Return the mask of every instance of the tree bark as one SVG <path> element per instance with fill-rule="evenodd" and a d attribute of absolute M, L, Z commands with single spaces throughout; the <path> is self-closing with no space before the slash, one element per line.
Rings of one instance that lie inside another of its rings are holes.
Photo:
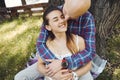
<path fill-rule="evenodd" d="M 90 11 L 91 11 L 95 18 L 96 28 L 97 32 L 96 30 L 96 45 L 97 53 L 101 55 L 106 55 L 108 53 L 106 49 L 107 45 L 106 44 L 108 43 L 106 43 L 108 39 L 112 34 L 112 32 L 115 27 L 120 21 L 120 10 L 119 12 L 120 8 L 120 0 L 92 0 L 92 3 Z"/>

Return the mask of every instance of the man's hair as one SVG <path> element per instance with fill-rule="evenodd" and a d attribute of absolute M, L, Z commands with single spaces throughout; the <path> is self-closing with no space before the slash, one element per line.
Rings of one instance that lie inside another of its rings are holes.
<path fill-rule="evenodd" d="M 58 10 L 62 12 L 62 10 L 56 6 L 50 5 L 49 7 L 48 5 L 48 9 L 47 7 L 43 15 L 43 21 L 44 25 L 48 25 L 49 23 L 47 18 L 46 17 L 49 13 L 55 10 Z"/>

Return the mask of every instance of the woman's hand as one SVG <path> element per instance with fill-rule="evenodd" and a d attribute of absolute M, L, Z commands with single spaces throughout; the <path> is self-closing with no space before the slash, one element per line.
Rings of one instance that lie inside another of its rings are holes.
<path fill-rule="evenodd" d="M 71 71 L 70 73 L 68 69 L 63 69 L 59 71 L 52 77 L 54 80 L 72 80 L 72 76 L 73 78 Z"/>
<path fill-rule="evenodd" d="M 62 60 L 54 59 L 46 59 L 47 62 L 49 62 L 51 63 L 46 66 L 47 71 L 46 74 L 51 77 L 55 74 L 62 69 L 61 62 L 62 64 Z"/>

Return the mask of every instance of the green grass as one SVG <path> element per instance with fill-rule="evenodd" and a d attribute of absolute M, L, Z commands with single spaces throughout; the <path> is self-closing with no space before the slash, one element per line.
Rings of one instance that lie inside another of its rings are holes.
<path fill-rule="evenodd" d="M 35 53 L 36 51 L 35 46 L 36 48 L 36 42 L 40 29 L 40 27 L 42 20 L 38 18 L 34 17 L 29 17 L 31 18 L 26 18 L 23 20 L 22 18 L 16 19 L 10 21 L 6 21 L 0 24 L 0 63 L 1 61 L 0 66 L 0 80 L 13 80 L 14 75 L 20 70 L 24 68 L 24 66 L 28 59 L 31 54 L 31 53 Z"/>

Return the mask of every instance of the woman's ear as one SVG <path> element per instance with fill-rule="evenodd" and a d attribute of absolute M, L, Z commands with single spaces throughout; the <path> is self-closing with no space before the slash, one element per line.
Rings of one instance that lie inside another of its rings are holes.
<path fill-rule="evenodd" d="M 51 27 L 48 25 L 46 25 L 45 28 L 49 31 L 51 31 Z"/>

